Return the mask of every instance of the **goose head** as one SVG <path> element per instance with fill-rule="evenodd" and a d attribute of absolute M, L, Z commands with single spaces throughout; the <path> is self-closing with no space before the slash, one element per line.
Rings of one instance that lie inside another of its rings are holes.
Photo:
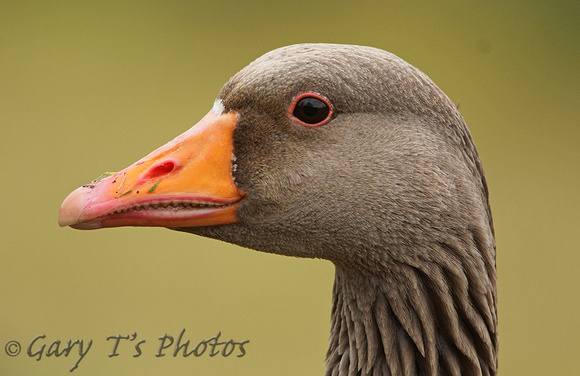
<path fill-rule="evenodd" d="M 305 44 L 283 47 L 261 56 L 230 79 L 220 91 L 211 111 L 191 129 L 129 167 L 74 190 L 64 201 L 59 213 L 59 224 L 84 229 L 123 226 L 160 226 L 218 239 L 255 250 L 290 256 L 327 259 L 337 266 L 333 298 L 331 343 L 327 356 L 327 375 L 495 375 L 497 367 L 497 339 L 495 241 L 484 172 L 469 131 L 454 104 L 424 73 L 392 54 L 375 48 L 345 45 Z"/>

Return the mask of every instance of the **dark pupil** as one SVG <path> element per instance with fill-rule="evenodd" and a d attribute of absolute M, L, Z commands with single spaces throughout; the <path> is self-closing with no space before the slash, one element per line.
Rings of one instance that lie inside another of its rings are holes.
<path fill-rule="evenodd" d="M 314 124 L 318 123 L 322 121 L 326 118 L 330 111 L 327 105 L 322 101 L 316 98 L 310 97 L 305 97 L 298 101 L 294 110 L 293 115 L 300 120 L 308 124 Z"/>

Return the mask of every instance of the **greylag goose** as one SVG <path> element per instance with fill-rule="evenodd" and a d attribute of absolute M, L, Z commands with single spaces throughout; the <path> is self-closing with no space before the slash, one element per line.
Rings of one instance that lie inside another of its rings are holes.
<path fill-rule="evenodd" d="M 478 153 L 463 119 L 454 104 L 424 73 L 392 54 L 375 48 L 345 45 L 301 44 L 273 50 L 254 61 L 229 80 L 221 90 L 211 111 L 191 129 L 122 171 L 102 176 L 70 193 L 59 210 L 59 225 L 82 229 L 124 226 L 160 226 L 217 239 L 256 250 L 290 256 L 331 260 L 335 267 L 330 345 L 327 355 L 327 375 L 491 375 L 497 374 L 497 333 L 495 243 L 486 181 Z"/>

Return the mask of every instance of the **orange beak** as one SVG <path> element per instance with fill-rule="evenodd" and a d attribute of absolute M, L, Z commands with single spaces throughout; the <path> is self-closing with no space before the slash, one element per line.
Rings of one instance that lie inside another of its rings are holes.
<path fill-rule="evenodd" d="M 232 136 L 237 116 L 233 113 L 218 115 L 211 110 L 200 122 L 178 137 L 122 171 L 95 180 L 90 184 L 78 188 L 67 197 L 62 204 L 59 212 L 59 225 L 72 227 L 78 229 L 92 229 L 125 226 L 140 226 L 179 227 L 210 226 L 237 222 L 236 209 L 244 194 L 234 184 L 232 173 L 233 159 L 233 143 Z"/>

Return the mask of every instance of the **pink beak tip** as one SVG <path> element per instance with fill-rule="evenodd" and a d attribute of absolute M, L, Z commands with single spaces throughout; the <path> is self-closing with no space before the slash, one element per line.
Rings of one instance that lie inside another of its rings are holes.
<path fill-rule="evenodd" d="M 87 189 L 83 187 L 79 187 L 69 194 L 65 199 L 61 205 L 58 216 L 58 222 L 61 227 L 70 226 L 79 223 L 85 206 Z"/>

